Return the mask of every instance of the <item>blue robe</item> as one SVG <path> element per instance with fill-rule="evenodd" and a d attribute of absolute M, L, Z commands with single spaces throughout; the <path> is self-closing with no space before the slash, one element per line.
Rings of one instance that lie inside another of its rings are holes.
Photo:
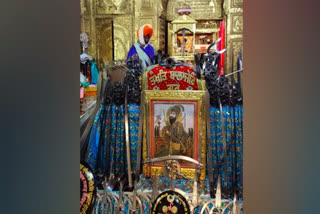
<path fill-rule="evenodd" d="M 149 56 L 151 63 L 154 56 L 154 49 L 150 44 L 148 45 L 144 48 L 140 46 L 140 48 Z M 131 57 L 135 54 L 137 54 L 138 56 L 136 49 L 134 45 L 130 48 L 130 49 L 128 53 L 127 60 L 128 61 L 130 57 Z M 147 62 L 147 67 L 150 66 Z M 139 60 L 139 55 L 138 58 Z"/>

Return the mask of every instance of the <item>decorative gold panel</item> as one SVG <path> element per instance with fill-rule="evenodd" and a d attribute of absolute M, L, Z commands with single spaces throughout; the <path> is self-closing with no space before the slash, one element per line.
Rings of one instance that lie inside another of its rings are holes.
<path fill-rule="evenodd" d="M 229 53 L 227 55 L 227 70 L 229 74 L 232 70 L 233 67 L 234 72 L 237 68 L 237 64 L 236 64 L 238 55 L 240 50 L 242 50 L 243 53 L 243 42 L 242 38 L 237 38 L 239 39 L 232 39 L 228 41 L 228 52 L 225 53 Z M 230 64 L 232 63 L 233 65 Z"/>
<path fill-rule="evenodd" d="M 226 15 L 229 15 L 231 13 L 242 13 L 243 11 L 243 1 L 241 0 L 225 0 L 223 3 L 223 7 Z"/>
<path fill-rule="evenodd" d="M 141 9 L 141 10 L 146 9 L 152 9 L 153 5 L 153 0 L 142 0 Z"/>
<path fill-rule="evenodd" d="M 239 51 L 243 48 L 243 9 L 242 10 L 243 1 L 241 0 L 225 0 L 223 6 L 226 13 L 226 20 L 227 24 L 226 35 L 227 36 L 226 45 L 227 50 L 225 54 L 226 54 L 225 61 L 225 71 L 226 73 L 230 73 L 233 67 L 234 72 L 236 69 L 236 62 L 238 55 Z"/>
<path fill-rule="evenodd" d="M 160 18 L 159 21 L 159 29 L 160 27 L 159 34 L 159 49 L 163 51 L 164 54 L 165 48 L 165 44 L 166 36 L 165 31 L 166 33 L 166 21 L 164 19 Z"/>
<path fill-rule="evenodd" d="M 158 17 L 160 17 L 160 16 L 164 18 L 166 18 L 167 14 L 167 6 L 168 0 L 163 0 L 159 1 L 159 4 L 161 4 L 160 8 L 161 6 L 161 11 L 160 15 L 158 12 Z"/>
<path fill-rule="evenodd" d="M 133 0 L 96 0 L 96 13 L 97 15 L 110 14 L 129 14 L 133 12 Z"/>
<path fill-rule="evenodd" d="M 173 29 L 173 25 L 170 23 L 168 23 L 168 33 L 167 37 L 168 43 L 168 53 L 171 57 L 173 54 L 173 45 L 172 38 L 174 35 Z"/>
<path fill-rule="evenodd" d="M 112 26 L 111 19 L 96 19 L 96 51 L 97 55 L 96 56 L 96 60 L 98 63 L 98 69 L 100 70 L 104 69 L 104 65 L 105 65 L 107 61 L 112 60 Z"/>
<path fill-rule="evenodd" d="M 195 169 L 185 168 L 181 168 L 181 174 L 182 174 L 186 177 L 191 179 L 195 179 Z M 165 171 L 164 168 L 164 167 L 153 166 L 149 169 L 151 170 L 150 175 L 152 177 L 156 175 L 157 174 L 158 176 Z M 146 167 L 148 166 L 144 166 L 144 170 Z M 201 180 L 203 180 L 202 178 Z"/>
<path fill-rule="evenodd" d="M 80 33 L 86 32 L 88 34 L 89 29 L 88 25 L 89 25 L 86 20 L 85 20 L 83 16 L 81 16 L 80 19 Z"/>
<path fill-rule="evenodd" d="M 85 17 L 89 17 L 90 15 L 90 0 L 80 0 L 80 14 Z"/>
<path fill-rule="evenodd" d="M 230 18 L 232 22 L 231 23 L 231 33 L 234 34 L 242 34 L 243 30 L 243 18 L 242 13 L 240 13 L 232 14 L 234 13 L 230 14 Z"/>
<path fill-rule="evenodd" d="M 114 46 L 115 50 L 114 52 L 115 56 L 115 60 L 121 60 L 126 59 L 128 51 L 133 43 L 131 39 L 132 37 L 132 17 L 130 16 L 116 16 L 114 20 Z"/>
<path fill-rule="evenodd" d="M 154 18 L 153 16 L 144 16 L 143 18 L 142 16 L 139 20 L 139 26 L 137 26 L 137 29 L 141 26 L 145 24 L 151 24 L 153 27 L 153 29 L 155 25 Z M 153 35 L 154 37 L 154 34 Z"/>
<path fill-rule="evenodd" d="M 194 30 L 194 24 L 178 24 L 174 25 L 176 30 L 183 29 L 181 28 L 185 28 L 191 31 L 192 33 Z"/>
<path fill-rule="evenodd" d="M 197 21 L 196 26 L 197 31 L 200 30 L 207 30 L 213 32 L 219 30 L 220 22 L 221 21 L 216 21 L 212 20 L 208 21 L 209 20 L 203 21 L 203 20 L 201 21 Z"/>
<path fill-rule="evenodd" d="M 231 0 L 232 2 L 231 7 L 234 8 L 242 8 L 243 6 L 243 0 Z"/>
<path fill-rule="evenodd" d="M 200 172 L 200 180 L 204 180 L 206 175 L 206 121 L 207 113 L 205 110 L 203 102 L 203 97 L 206 91 L 193 91 L 171 90 L 165 90 L 161 91 L 151 90 L 145 90 L 143 94 L 144 98 L 145 105 L 149 107 L 145 111 L 145 114 L 143 124 L 144 128 L 143 139 L 143 147 L 142 152 L 143 161 L 146 161 L 148 158 L 147 143 L 150 139 L 147 139 L 147 133 L 145 133 L 149 131 L 149 115 L 151 106 L 150 104 L 152 100 L 170 100 L 174 101 L 177 100 L 190 101 L 190 100 L 198 102 L 198 112 L 196 115 L 196 119 L 198 122 L 198 132 L 199 130 L 198 147 L 201 143 L 201 154 L 200 161 L 201 159 L 202 168 Z M 162 171 L 164 167 L 155 166 L 148 164 L 143 164 L 143 172 L 145 176 L 149 177 L 154 175 Z M 195 174 L 195 169 L 189 168 L 181 168 L 181 173 L 185 176 L 193 179 Z"/>
<path fill-rule="evenodd" d="M 210 7 L 209 4 L 211 0 L 187 0 L 183 1 L 177 0 L 170 0 L 168 1 L 167 12 L 167 18 L 170 22 L 171 21 L 177 18 L 178 16 L 177 10 L 185 3 L 187 3 L 191 8 L 192 12 L 190 15 L 190 17 L 196 20 L 207 20 L 218 19 L 222 18 L 222 9 L 221 5 L 222 1 L 220 0 L 213 0 L 214 4 L 214 7 Z"/>

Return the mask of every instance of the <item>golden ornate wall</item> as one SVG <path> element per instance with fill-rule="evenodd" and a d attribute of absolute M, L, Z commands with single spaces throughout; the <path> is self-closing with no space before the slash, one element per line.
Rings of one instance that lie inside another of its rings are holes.
<path fill-rule="evenodd" d="M 96 53 L 95 55 L 92 54 L 97 62 L 99 66 L 99 70 L 103 68 L 105 64 L 108 60 L 112 60 L 112 37 L 110 36 L 112 33 L 112 19 L 110 18 L 98 18 L 95 20 L 96 28 L 95 26 L 96 36 L 95 45 L 92 45 L 92 42 L 90 46 L 95 47 Z"/>
<path fill-rule="evenodd" d="M 226 46 L 227 50 L 225 60 L 226 69 L 226 73 L 230 73 L 233 67 L 234 72 L 236 69 L 236 62 L 238 54 L 241 48 L 242 51 L 243 49 L 243 0 L 225 0 L 224 4 L 223 6 L 225 11 L 226 17 L 227 26 L 226 27 Z"/>
<path fill-rule="evenodd" d="M 136 32 L 139 27 L 144 24 L 151 24 L 155 30 L 151 42 L 156 52 L 158 49 L 165 50 L 165 41 L 170 35 L 170 26 L 168 32 L 166 36 L 166 20 L 171 21 L 178 17 L 177 10 L 184 2 L 190 5 L 192 10 L 191 17 L 198 21 L 197 26 L 197 32 L 202 33 L 213 32 L 217 32 L 221 20 L 226 20 L 226 44 L 227 50 L 225 59 L 226 73 L 230 72 L 232 67 L 231 64 L 233 58 L 234 68 L 239 50 L 243 47 L 242 33 L 243 29 L 242 19 L 243 21 L 242 0 L 80 0 L 80 16 L 81 32 L 86 32 L 89 37 L 89 48 L 88 53 L 98 61 L 99 69 L 103 69 L 105 61 L 112 60 L 112 48 L 114 48 L 114 59 L 125 59 L 130 47 L 137 39 Z M 114 44 L 112 44 L 112 19 L 114 26 Z M 168 49 L 171 50 L 171 43 L 169 38 L 168 43 Z"/>
<path fill-rule="evenodd" d="M 139 27 L 144 24 L 150 24 L 154 27 L 154 32 L 151 43 L 156 51 L 159 49 L 165 50 L 165 39 L 167 4 L 168 0 L 80 0 L 80 4 L 81 8 L 80 15 L 81 32 L 86 32 L 90 38 L 88 53 L 89 54 L 102 64 L 109 60 L 113 60 L 112 52 L 112 48 L 114 48 L 114 60 L 125 59 L 131 45 L 137 40 L 136 32 Z M 113 20 L 114 44 L 112 44 L 112 24 L 111 20 Z M 99 68 L 103 68 L 103 64 Z"/>
<path fill-rule="evenodd" d="M 80 14 L 81 32 L 86 32 L 89 37 L 89 47 L 88 54 L 92 56 L 98 62 L 99 70 L 104 68 L 104 66 L 108 61 L 113 59 L 113 53 L 112 49 L 114 48 L 114 60 L 125 59 L 128 51 L 135 39 L 133 34 L 134 18 L 134 8 L 135 0 L 80 0 L 81 9 Z M 112 25 L 113 27 L 114 43 L 112 43 Z"/>
<path fill-rule="evenodd" d="M 192 10 L 192 14 L 191 12 L 190 17 L 196 20 L 206 20 L 221 19 L 222 17 L 222 0 L 169 0 L 168 2 L 167 15 L 167 19 L 171 21 L 177 18 L 178 16 L 177 9 L 181 7 L 184 3 L 188 4 L 191 8 Z M 209 3 L 212 1 L 213 5 Z"/>

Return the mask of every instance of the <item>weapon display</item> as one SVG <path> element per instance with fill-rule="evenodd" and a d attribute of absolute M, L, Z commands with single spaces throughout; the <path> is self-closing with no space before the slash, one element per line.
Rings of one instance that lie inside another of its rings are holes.
<path fill-rule="evenodd" d="M 222 196 L 223 188 L 227 186 L 227 157 L 230 150 L 229 145 L 235 142 L 229 142 L 230 138 L 227 134 L 228 128 L 224 124 L 229 122 L 225 117 L 225 106 L 232 104 L 232 108 L 242 101 L 242 96 L 240 80 L 240 72 L 243 71 L 240 52 L 238 60 L 238 70 L 226 75 L 217 74 L 220 56 L 226 49 L 220 51 L 216 50 L 219 39 L 208 47 L 207 53 L 201 56 L 195 56 L 196 61 L 197 77 L 205 80 L 207 92 L 203 98 L 203 104 L 198 114 L 201 119 L 198 123 L 199 127 L 207 126 L 204 129 L 200 127 L 198 135 L 199 139 L 206 138 L 206 144 L 200 140 L 195 151 L 198 156 L 197 160 L 184 155 L 174 155 L 152 158 L 150 154 L 150 140 L 153 136 L 152 132 L 146 132 L 145 125 L 150 125 L 151 118 L 149 116 L 152 110 L 144 100 L 144 94 L 141 90 L 139 78 L 142 73 L 138 59 L 129 59 L 126 65 L 126 73 L 124 81 L 115 82 L 112 86 L 111 94 L 102 105 L 109 104 L 109 110 L 102 111 L 100 118 L 101 128 L 104 133 L 100 135 L 99 144 L 104 143 L 104 147 L 98 147 L 106 150 L 105 162 L 106 168 L 101 179 L 97 176 L 97 183 L 103 183 L 103 187 L 98 188 L 96 200 L 96 213 L 142 213 L 143 209 L 159 213 L 221 213 L 232 210 L 237 213 L 242 205 L 237 199 L 238 195 L 233 190 L 234 199 L 223 202 Z M 212 106 L 219 109 L 219 121 L 221 125 L 221 137 L 223 160 L 217 158 L 215 164 L 219 167 L 213 170 L 213 155 L 211 151 L 215 149 L 212 140 L 210 110 Z M 201 162 L 202 144 L 206 147 L 207 162 L 202 163 L 208 165 L 207 171 L 210 182 L 200 180 L 200 169 L 204 167 Z M 155 62 L 165 62 L 160 65 L 169 69 L 176 65 L 174 60 L 159 53 Z M 191 176 L 185 172 L 181 173 L 181 165 L 185 161 L 195 164 Z M 131 123 L 133 113 L 129 111 L 131 104 L 135 104 L 139 114 L 134 121 L 137 132 L 132 132 L 133 127 Z M 149 177 L 141 176 L 141 163 L 148 167 L 152 166 Z M 184 142 L 169 131 L 167 135 L 173 141 L 185 146 L 184 150 L 188 149 Z M 146 146 L 146 158 L 142 163 L 142 146 Z M 161 170 L 156 172 L 151 170 L 158 170 L 156 162 L 163 162 Z M 223 166 L 224 183 L 221 185 L 220 172 Z M 137 150 L 137 155 L 132 154 L 133 147 Z M 107 114 L 108 111 L 116 111 L 116 114 Z M 237 114 L 233 108 L 231 114 Z M 172 201 L 172 197 L 174 201 L 179 201 L 177 205 Z M 231 85 L 227 79 L 231 77 Z M 100 150 L 98 158 L 102 157 Z M 233 76 L 237 74 L 237 80 Z M 193 132 L 190 136 L 196 136 Z M 134 136 L 137 140 L 131 140 Z M 234 182 L 234 190 L 237 188 Z M 101 164 L 98 160 L 99 169 Z M 142 138 L 146 138 L 144 143 Z M 177 188 L 183 191 L 179 192 Z"/>

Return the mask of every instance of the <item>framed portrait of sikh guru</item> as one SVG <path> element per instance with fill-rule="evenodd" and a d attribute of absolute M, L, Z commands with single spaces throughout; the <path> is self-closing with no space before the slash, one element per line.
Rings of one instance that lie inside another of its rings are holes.
<path fill-rule="evenodd" d="M 144 162 L 143 169 L 143 173 L 147 176 L 152 176 L 164 172 L 164 162 L 151 163 L 146 160 L 168 156 L 183 156 L 191 158 L 202 164 L 200 175 L 200 180 L 205 180 L 206 148 L 206 114 L 207 114 L 204 102 L 205 91 L 171 90 L 144 90 L 144 123 L 143 146 L 143 158 Z M 183 176 L 194 179 L 196 167 L 196 164 L 185 160 L 179 160 L 180 168 L 180 172 Z"/>

